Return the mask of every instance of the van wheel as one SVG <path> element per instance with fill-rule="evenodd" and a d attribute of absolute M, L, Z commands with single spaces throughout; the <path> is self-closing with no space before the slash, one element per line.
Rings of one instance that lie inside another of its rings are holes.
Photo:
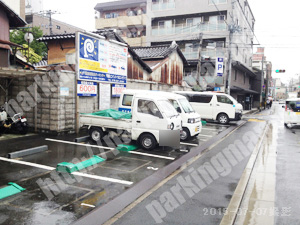
<path fill-rule="evenodd" d="M 190 133 L 188 129 L 187 128 L 183 128 L 183 130 L 180 136 L 180 140 L 183 141 L 188 141 L 186 140 L 190 139 Z"/>
<path fill-rule="evenodd" d="M 148 150 L 148 151 L 152 150 L 156 147 L 157 143 L 157 142 L 154 136 L 150 134 L 143 134 L 140 138 L 139 142 L 143 149 Z"/>
<path fill-rule="evenodd" d="M 217 118 L 218 122 L 221 124 L 228 124 L 229 122 L 229 118 L 226 114 L 222 113 L 223 114 L 219 114 Z"/>
<path fill-rule="evenodd" d="M 90 127 L 89 134 L 92 141 L 96 142 L 100 141 L 103 137 L 103 132 L 101 128 L 93 127 L 91 129 Z"/>

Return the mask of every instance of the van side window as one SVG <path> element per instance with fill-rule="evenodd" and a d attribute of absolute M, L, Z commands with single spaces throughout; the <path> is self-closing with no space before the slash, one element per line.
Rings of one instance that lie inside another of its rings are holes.
<path fill-rule="evenodd" d="M 211 95 L 201 95 L 193 94 L 195 95 L 190 95 L 190 102 L 203 103 L 210 103 L 212 99 L 213 96 Z"/>
<path fill-rule="evenodd" d="M 138 112 L 141 113 L 152 115 L 157 117 L 162 118 L 162 115 L 155 103 L 153 101 L 143 100 L 139 99 L 141 100 L 138 100 Z"/>
<path fill-rule="evenodd" d="M 220 103 L 230 104 L 233 105 L 233 102 L 226 96 L 222 95 L 218 95 L 217 97 L 217 101 Z"/>
<path fill-rule="evenodd" d="M 131 95 L 125 94 L 123 97 L 122 105 L 125 106 L 131 106 L 132 104 L 133 95 Z"/>

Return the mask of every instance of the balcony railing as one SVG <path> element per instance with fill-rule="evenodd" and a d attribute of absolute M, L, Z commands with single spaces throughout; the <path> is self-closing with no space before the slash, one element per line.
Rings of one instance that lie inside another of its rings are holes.
<path fill-rule="evenodd" d="M 204 57 L 204 56 L 207 57 L 213 58 L 220 57 L 224 57 L 225 55 L 225 50 L 223 49 L 218 50 L 216 49 L 202 49 L 201 52 L 201 56 Z M 198 51 L 185 51 L 185 49 L 182 49 L 182 51 L 184 55 L 187 60 L 198 59 Z"/>
<path fill-rule="evenodd" d="M 178 34 L 189 34 L 202 32 L 225 31 L 227 30 L 227 26 L 225 22 L 220 22 L 218 23 L 202 23 L 197 26 L 188 26 L 184 24 L 181 24 L 166 28 L 166 27 L 153 26 L 152 29 L 152 35 L 155 36 L 167 35 Z"/>
<path fill-rule="evenodd" d="M 167 3 L 152 3 L 152 11 L 161 11 L 171 9 L 175 9 L 175 2 L 169 2 Z"/>

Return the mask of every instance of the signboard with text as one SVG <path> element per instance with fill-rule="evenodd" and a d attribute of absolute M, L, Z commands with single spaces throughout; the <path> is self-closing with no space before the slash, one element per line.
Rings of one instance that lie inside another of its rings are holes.
<path fill-rule="evenodd" d="M 114 84 L 112 86 L 112 97 L 120 97 L 122 92 L 126 89 L 126 85 Z"/>
<path fill-rule="evenodd" d="M 97 83 L 95 82 L 82 81 L 78 81 L 77 88 L 77 95 L 80 96 L 90 97 L 93 96 L 97 96 Z"/>
<path fill-rule="evenodd" d="M 224 58 L 218 57 L 216 60 L 216 70 L 215 68 L 217 76 L 222 77 L 224 72 Z"/>
<path fill-rule="evenodd" d="M 109 84 L 100 83 L 99 86 L 99 110 L 103 110 L 110 109 L 111 107 L 111 85 Z"/>
<path fill-rule="evenodd" d="M 110 42 L 92 35 L 77 32 L 77 40 L 76 45 L 78 64 L 77 62 L 78 80 L 83 80 L 88 81 L 105 83 L 126 84 L 127 80 L 127 68 L 128 48 L 121 43 L 114 42 Z"/>

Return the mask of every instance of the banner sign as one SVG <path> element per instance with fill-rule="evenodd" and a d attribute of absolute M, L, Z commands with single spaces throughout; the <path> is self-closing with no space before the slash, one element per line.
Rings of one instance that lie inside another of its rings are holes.
<path fill-rule="evenodd" d="M 216 72 L 217 76 L 222 77 L 224 72 L 224 58 L 222 58 L 218 57 L 216 60 Z"/>
<path fill-rule="evenodd" d="M 79 80 L 83 80 L 96 82 L 107 83 L 126 84 L 127 80 L 127 70 L 128 48 L 120 43 L 111 42 L 104 40 L 100 38 L 95 38 L 94 36 L 77 32 L 77 39 L 76 48 L 78 61 L 77 65 L 78 77 Z"/>
<path fill-rule="evenodd" d="M 99 86 L 99 110 L 103 110 L 110 109 L 111 107 L 111 85 L 109 84 L 100 83 Z"/>
<path fill-rule="evenodd" d="M 90 97 L 91 96 L 97 96 L 97 83 L 95 82 L 79 81 L 78 80 L 77 89 L 77 95 L 80 96 Z"/>
<path fill-rule="evenodd" d="M 112 97 L 120 97 L 122 92 L 126 89 L 126 85 L 113 84 L 112 87 Z"/>
<path fill-rule="evenodd" d="M 69 96 L 69 88 L 67 87 L 60 87 L 60 96 Z"/>

